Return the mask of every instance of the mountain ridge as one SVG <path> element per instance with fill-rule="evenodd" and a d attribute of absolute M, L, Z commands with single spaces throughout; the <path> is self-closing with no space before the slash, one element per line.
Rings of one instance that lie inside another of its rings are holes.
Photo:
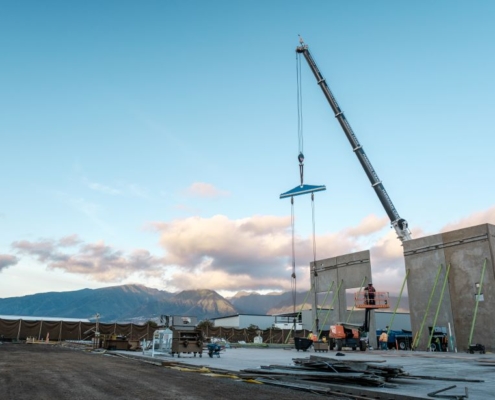
<path fill-rule="evenodd" d="M 311 304 L 307 302 L 308 292 L 296 292 L 296 305 L 291 292 L 262 294 L 245 292 L 227 299 L 211 289 L 186 290 L 179 292 L 173 293 L 136 284 L 129 284 L 96 289 L 82 289 L 74 291 L 60 292 L 48 292 L 8 298 L 0 298 L 0 315 L 11 315 L 45 317 L 76 318 L 94 319 L 96 314 L 100 314 L 100 322 L 133 322 L 137 323 L 153 320 L 158 321 L 161 315 L 173 315 L 196 316 L 198 321 L 239 314 L 273 315 L 301 311 L 303 304 L 305 309 L 311 308 Z M 408 309 L 407 300 L 402 299 L 401 304 L 401 310 Z"/>

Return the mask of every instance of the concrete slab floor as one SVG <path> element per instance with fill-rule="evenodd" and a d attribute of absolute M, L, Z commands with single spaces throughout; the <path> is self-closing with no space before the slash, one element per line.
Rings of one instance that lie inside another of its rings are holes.
<path fill-rule="evenodd" d="M 399 351 L 385 351 L 375 350 L 363 352 L 355 351 L 341 351 L 346 356 L 336 356 L 337 352 L 315 352 L 311 349 L 305 352 L 296 350 L 292 348 L 267 348 L 228 348 L 220 353 L 220 357 L 210 358 L 206 351 L 201 358 L 192 354 L 182 353 L 180 357 L 173 357 L 167 353 L 156 353 L 151 359 L 151 352 L 129 352 L 121 351 L 108 353 L 117 353 L 122 356 L 142 358 L 159 362 L 164 361 L 172 361 L 195 366 L 202 366 L 221 369 L 236 372 L 250 368 L 257 368 L 268 365 L 293 365 L 293 358 L 308 358 L 312 355 L 340 360 L 360 360 L 364 362 L 379 362 L 384 365 L 402 366 L 409 375 L 445 378 L 449 380 L 393 380 L 397 388 L 372 389 L 377 392 L 431 399 L 427 394 L 456 384 L 456 388 L 440 393 L 441 397 L 465 395 L 465 388 L 468 389 L 469 400 L 482 400 L 495 398 L 495 354 L 489 354 L 447 353 Z M 467 382 L 461 380 L 483 380 L 483 382 Z"/>

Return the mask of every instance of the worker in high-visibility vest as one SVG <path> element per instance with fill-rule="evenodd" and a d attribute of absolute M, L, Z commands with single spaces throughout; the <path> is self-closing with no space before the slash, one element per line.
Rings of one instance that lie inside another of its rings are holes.
<path fill-rule="evenodd" d="M 379 338 L 380 348 L 383 350 L 388 350 L 388 336 L 387 331 L 383 330 Z"/>

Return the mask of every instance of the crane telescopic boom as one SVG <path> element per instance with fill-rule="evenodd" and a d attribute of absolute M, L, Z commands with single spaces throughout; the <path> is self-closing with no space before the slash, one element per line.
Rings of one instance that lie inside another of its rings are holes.
<path fill-rule="evenodd" d="M 360 144 L 350 125 L 346 119 L 336 100 L 319 70 L 306 45 L 300 39 L 301 45 L 296 48 L 296 53 L 302 53 L 307 61 L 317 81 L 332 109 L 345 134 L 351 145 L 353 150 L 370 181 L 396 232 L 401 241 L 411 240 L 411 237 L 407 221 L 400 216 L 373 167 L 363 148 Z"/>

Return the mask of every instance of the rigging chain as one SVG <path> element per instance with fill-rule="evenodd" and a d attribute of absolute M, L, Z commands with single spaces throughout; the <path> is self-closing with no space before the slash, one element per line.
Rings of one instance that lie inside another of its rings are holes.
<path fill-rule="evenodd" d="M 315 207 L 314 198 L 314 194 L 312 191 L 311 196 L 312 215 L 313 243 L 313 255 L 314 275 L 315 277 L 318 276 L 316 269 L 316 246 L 315 225 Z"/>
<path fill-rule="evenodd" d="M 295 312 L 296 302 L 296 271 L 295 248 L 295 222 L 294 203 L 294 199 L 292 195 L 291 200 L 291 219 L 292 241 L 292 270 L 291 279 L 292 277 L 291 286 L 294 312 Z M 315 209 L 314 194 L 312 191 L 311 196 L 312 221 L 313 253 L 313 273 L 315 277 L 319 276 L 316 270 L 316 251 L 315 214 Z"/>
<path fill-rule="evenodd" d="M 295 314 L 296 306 L 296 293 L 297 295 L 296 286 L 296 279 L 295 256 L 295 229 L 294 225 L 295 220 L 294 215 L 294 199 L 295 198 L 291 197 L 291 217 L 292 239 L 292 262 L 291 289 L 293 304 L 293 311 Z"/>

